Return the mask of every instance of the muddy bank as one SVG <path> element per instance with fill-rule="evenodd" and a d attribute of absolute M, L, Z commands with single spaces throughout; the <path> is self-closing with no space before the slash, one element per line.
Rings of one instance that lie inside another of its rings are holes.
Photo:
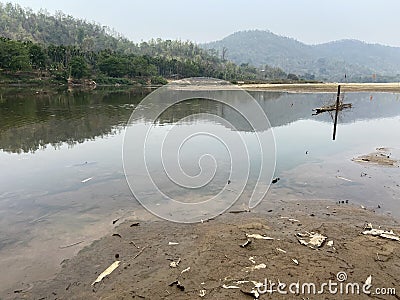
<path fill-rule="evenodd" d="M 368 164 L 381 166 L 394 167 L 399 167 L 399 162 L 398 160 L 391 157 L 392 156 L 391 149 L 383 147 L 379 148 L 377 148 L 375 152 L 357 157 L 352 159 L 355 162 L 363 164 Z"/>
<path fill-rule="evenodd" d="M 400 274 L 400 253 L 398 241 L 362 234 L 367 223 L 400 233 L 400 225 L 397 220 L 350 204 L 325 201 L 279 201 L 275 203 L 264 203 L 253 212 L 241 213 L 228 213 L 207 222 L 192 225 L 171 223 L 163 220 L 128 221 L 114 228 L 113 233 L 86 247 L 70 260 L 63 262 L 61 271 L 53 280 L 22 286 L 20 290 L 10 290 L 4 299 L 223 299 L 252 299 L 255 295 L 248 295 L 254 288 L 253 282 L 262 282 L 266 279 L 287 284 L 313 282 L 318 286 L 329 281 L 339 282 L 336 277 L 339 272 L 346 272 L 347 282 L 363 284 L 371 274 L 373 288 L 399 288 Z M 297 233 L 317 232 L 326 237 L 320 248 L 313 249 L 300 243 Z M 116 260 L 120 261 L 120 266 L 101 282 L 92 286 L 93 281 Z M 274 292 L 273 299 L 306 299 L 312 294 L 284 295 Z M 324 299 L 356 299 L 354 295 L 330 295 L 326 289 Z M 272 297 L 263 293 L 259 299 Z M 364 299 L 366 295 L 360 295 L 358 299 Z"/>

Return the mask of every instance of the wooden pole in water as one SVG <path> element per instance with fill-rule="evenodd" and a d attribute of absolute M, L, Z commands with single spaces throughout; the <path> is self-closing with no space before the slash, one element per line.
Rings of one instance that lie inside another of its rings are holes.
<path fill-rule="evenodd" d="M 339 107 L 340 99 L 340 91 L 341 87 L 342 86 L 338 85 L 337 97 L 336 102 L 336 108 L 334 124 L 333 139 L 334 140 L 335 140 L 336 134 L 337 123 Z"/>

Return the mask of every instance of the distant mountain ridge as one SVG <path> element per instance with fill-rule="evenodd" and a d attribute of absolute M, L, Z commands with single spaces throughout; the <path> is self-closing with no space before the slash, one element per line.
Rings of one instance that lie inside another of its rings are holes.
<path fill-rule="evenodd" d="M 396 79 L 400 78 L 400 47 L 393 47 L 376 44 L 369 44 L 356 40 L 342 40 L 316 45 L 308 45 L 294 39 L 277 35 L 269 31 L 254 30 L 236 32 L 219 41 L 210 42 L 201 46 L 207 49 L 215 49 L 222 53 L 222 49 L 226 47 L 226 58 L 238 64 L 247 63 L 260 67 L 267 65 L 280 68 L 289 73 L 293 73 L 324 80 L 343 80 L 345 75 L 348 80 L 359 81 L 385 81 L 391 78 Z"/>

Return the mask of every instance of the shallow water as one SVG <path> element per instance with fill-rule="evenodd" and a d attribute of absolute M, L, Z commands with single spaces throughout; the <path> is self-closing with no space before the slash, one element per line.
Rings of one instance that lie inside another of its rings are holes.
<path fill-rule="evenodd" d="M 58 91 L 39 93 L 26 89 L 2 89 L 0 94 L 0 265 L 3 272 L 2 288 L 8 287 L 17 279 L 21 281 L 31 278 L 44 278 L 54 271 L 48 264 L 59 264 L 59 257 L 73 254 L 72 249 L 60 250 L 63 246 L 82 240 L 88 243 L 108 230 L 112 219 L 129 216 L 140 211 L 139 203 L 134 199 L 125 179 L 122 161 L 122 144 L 125 127 L 133 110 L 150 90 L 117 91 L 97 90 L 89 92 L 70 92 Z M 271 92 L 251 92 L 266 114 L 273 128 L 277 151 L 275 175 L 282 180 L 271 187 L 263 202 L 269 199 L 330 199 L 336 202 L 345 200 L 369 207 L 381 206 L 380 212 L 389 212 L 399 218 L 400 185 L 400 169 L 356 164 L 350 160 L 356 156 L 373 152 L 378 147 L 388 147 L 394 158 L 400 159 L 400 94 L 382 93 L 346 93 L 343 98 L 354 105 L 351 109 L 340 112 L 336 141 L 332 140 L 333 120 L 329 113 L 312 116 L 312 109 L 331 102 L 335 99 L 335 95 L 327 93 L 313 94 L 298 94 Z M 196 100 L 183 102 L 173 109 L 166 111 L 154 125 L 152 135 L 154 144 L 176 127 L 181 133 L 202 130 L 222 132 L 228 139 L 238 135 L 247 142 L 251 166 L 249 182 L 255 182 L 259 159 L 254 130 L 233 111 L 212 100 Z M 199 173 L 198 158 L 205 153 L 212 153 L 219 165 L 212 180 L 204 188 L 185 190 L 171 184 L 160 169 L 156 151 L 151 148 L 148 153 L 150 173 L 169 196 L 181 199 L 205 199 L 218 192 L 231 177 L 229 156 L 221 143 L 204 136 L 185 144 L 181 154 L 182 167 L 191 177 Z M 50 249 L 58 253 L 50 263 L 38 259 Z M 247 104 L 232 94 L 231 101 L 246 110 Z M 150 122 L 145 117 L 134 121 L 138 124 Z M 213 164 L 204 160 L 204 171 Z M 152 187 L 143 190 L 152 198 Z M 20 261 L 18 272 L 10 267 Z M 155 198 L 151 200 L 158 206 L 160 199 Z M 239 172 L 247 172 L 238 164 Z M 243 198 L 248 197 L 249 191 L 245 190 Z M 268 132 L 259 132 L 261 138 Z"/>

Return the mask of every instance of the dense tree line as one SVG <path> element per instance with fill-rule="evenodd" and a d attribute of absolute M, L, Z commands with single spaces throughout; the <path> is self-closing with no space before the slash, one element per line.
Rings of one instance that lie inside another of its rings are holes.
<path fill-rule="evenodd" d="M 6 71 L 37 71 L 46 72 L 62 80 L 69 78 L 99 78 L 103 77 L 126 78 L 153 78 L 157 76 L 167 78 L 178 78 L 198 76 L 215 77 L 230 80 L 252 79 L 256 78 L 256 74 L 243 67 L 238 66 L 230 62 L 224 62 L 200 49 L 194 43 L 174 41 L 160 41 L 139 46 L 145 48 L 148 53 L 144 54 L 128 54 L 108 49 L 97 51 L 86 51 L 78 46 L 51 45 L 45 46 L 30 42 L 17 41 L 6 38 L 0 38 L 0 68 Z"/>

